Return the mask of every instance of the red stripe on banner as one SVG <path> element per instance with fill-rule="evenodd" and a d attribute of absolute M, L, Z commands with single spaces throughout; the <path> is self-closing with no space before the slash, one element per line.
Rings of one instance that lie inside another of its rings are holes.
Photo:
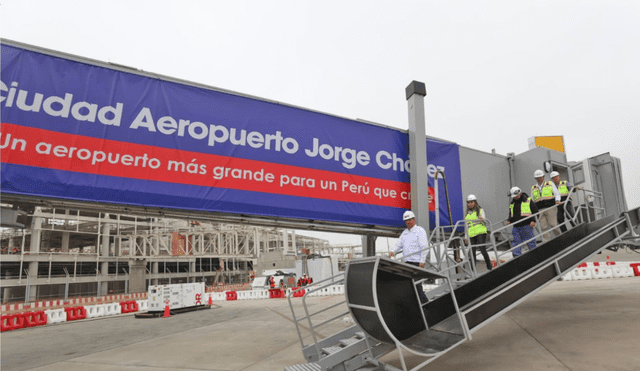
<path fill-rule="evenodd" d="M 146 180 L 285 195 L 403 208 L 410 208 L 410 184 L 401 182 L 265 162 L 116 141 L 63 133 L 6 123 L 2 123 L 0 138 L 1 162 L 6 163 L 82 173 Z"/>

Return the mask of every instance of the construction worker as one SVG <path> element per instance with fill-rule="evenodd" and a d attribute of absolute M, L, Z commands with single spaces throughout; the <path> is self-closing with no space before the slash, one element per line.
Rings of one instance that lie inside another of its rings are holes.
<path fill-rule="evenodd" d="M 573 187 L 571 184 L 566 181 L 560 181 L 560 174 L 556 171 L 552 171 L 550 176 L 554 184 L 557 188 L 560 194 L 561 198 L 561 204 L 558 208 L 557 220 L 559 225 L 562 232 L 566 232 L 568 230 L 564 224 L 565 218 L 565 211 L 570 215 L 571 219 L 575 216 L 572 203 L 570 199 L 565 205 L 565 201 L 566 201 L 570 192 Z M 574 226 L 572 222 L 570 220 L 570 225 Z"/>
<path fill-rule="evenodd" d="M 535 236 L 532 229 L 535 225 L 535 220 L 531 217 L 538 212 L 537 206 L 525 193 L 521 192 L 520 187 L 512 187 L 509 193 L 512 199 L 510 206 L 508 218 L 506 224 L 513 224 L 513 247 L 518 246 L 511 252 L 514 257 L 522 255 L 520 244 L 524 241 L 531 240 L 526 243 L 530 251 L 536 247 Z"/>
<path fill-rule="evenodd" d="M 275 288 L 275 281 L 273 276 L 271 276 L 269 281 L 270 283 L 270 288 L 273 289 Z"/>
<path fill-rule="evenodd" d="M 553 182 L 544 180 L 544 174 L 542 170 L 537 170 L 533 173 L 537 183 L 531 187 L 532 196 L 531 197 L 540 212 L 539 221 L 541 229 L 544 232 L 543 237 L 543 241 L 546 242 L 559 235 L 561 232 L 556 228 L 558 223 L 557 218 L 557 205 L 561 204 L 561 196 Z"/>
<path fill-rule="evenodd" d="M 478 203 L 475 195 L 471 194 L 467 198 L 467 211 L 465 217 L 468 222 L 468 240 L 465 238 L 465 243 L 471 240 L 472 252 L 471 259 L 475 268 L 476 264 L 476 249 L 479 249 L 485 261 L 487 270 L 492 270 L 493 267 L 485 245 L 487 238 L 487 228 L 484 222 L 486 217 L 484 211 Z"/>
<path fill-rule="evenodd" d="M 422 227 L 416 225 L 415 214 L 409 210 L 404 212 L 403 219 L 407 228 L 402 233 L 393 251 L 388 253 L 390 258 L 402 250 L 405 263 L 424 268 L 425 264 L 425 260 L 427 253 L 428 242 L 426 232 Z M 415 285 L 422 300 L 426 302 L 427 301 L 426 296 L 423 291 L 422 284 Z"/>

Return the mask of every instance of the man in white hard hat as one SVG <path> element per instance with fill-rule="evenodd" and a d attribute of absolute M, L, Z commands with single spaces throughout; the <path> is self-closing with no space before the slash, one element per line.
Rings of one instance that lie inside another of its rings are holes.
<path fill-rule="evenodd" d="M 513 238 L 513 247 L 518 246 L 512 252 L 512 256 L 517 257 L 521 255 L 521 244 L 527 240 L 527 245 L 530 251 L 536 247 L 535 236 L 532 229 L 535 225 L 535 221 L 531 216 L 538 212 L 536 205 L 526 194 L 521 191 L 519 187 L 512 187 L 509 193 L 512 199 L 510 206 L 509 215 L 506 224 L 513 224 L 513 228 L 512 232 Z"/>
<path fill-rule="evenodd" d="M 402 233 L 393 251 L 388 253 L 390 258 L 402 250 L 405 263 L 424 268 L 425 264 L 425 259 L 427 255 L 427 251 L 428 243 L 426 231 L 421 227 L 416 225 L 415 216 L 413 212 L 408 210 L 403 213 L 403 219 L 407 228 Z M 426 297 L 423 292 L 422 285 L 418 284 L 416 287 L 421 298 L 426 302 Z"/>
<path fill-rule="evenodd" d="M 539 219 L 540 226 L 543 232 L 543 241 L 546 242 L 557 236 L 561 233 L 557 226 L 557 207 L 555 206 L 561 204 L 561 196 L 553 182 L 544 180 L 544 174 L 542 170 L 537 170 L 533 173 L 537 183 L 531 187 L 531 197 L 537 207 L 541 212 Z M 545 232 L 550 230 L 553 229 L 553 232 Z"/>

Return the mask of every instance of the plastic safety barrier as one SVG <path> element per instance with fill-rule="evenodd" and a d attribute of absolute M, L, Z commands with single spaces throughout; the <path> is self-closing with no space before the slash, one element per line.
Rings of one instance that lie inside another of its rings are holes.
<path fill-rule="evenodd" d="M 237 298 L 237 300 L 246 300 L 251 299 L 250 295 L 250 291 L 238 291 L 236 292 Z"/>
<path fill-rule="evenodd" d="M 24 326 L 27 327 L 34 327 L 39 326 L 46 325 L 47 321 L 47 317 L 44 311 L 37 311 L 35 312 L 30 312 L 22 313 L 22 314 L 24 318 Z"/>
<path fill-rule="evenodd" d="M 260 290 L 255 290 L 256 294 L 256 298 L 259 299 L 268 299 L 269 297 L 269 291 L 267 290 L 262 289 Z"/>
<path fill-rule="evenodd" d="M 118 303 L 121 307 L 121 311 L 120 313 L 124 314 L 129 313 L 136 312 L 139 310 L 138 305 L 136 301 L 127 301 L 123 302 Z"/>
<path fill-rule="evenodd" d="M 0 317 L 1 324 L 0 327 L 0 332 L 9 331 L 19 329 L 24 327 L 24 320 L 23 313 L 19 313 L 17 314 L 5 315 Z"/>
<path fill-rule="evenodd" d="M 104 304 L 105 314 L 106 316 L 120 314 L 121 312 L 121 307 L 118 302 L 114 303 Z"/>
<path fill-rule="evenodd" d="M 141 311 L 147 311 L 148 309 L 148 300 L 137 300 L 136 302 L 138 306 L 140 312 Z"/>
<path fill-rule="evenodd" d="M 238 298 L 237 292 L 235 291 L 227 291 L 225 292 L 226 296 L 226 300 L 229 301 L 237 300 Z"/>
<path fill-rule="evenodd" d="M 85 319 L 87 316 L 87 312 L 85 308 L 83 307 L 73 307 L 69 308 L 63 308 L 66 312 L 67 316 L 67 321 L 72 321 L 76 320 Z"/>
<path fill-rule="evenodd" d="M 633 270 L 634 277 L 635 276 L 640 276 L 640 263 L 630 263 L 629 265 Z"/>
<path fill-rule="evenodd" d="M 292 296 L 295 297 L 303 297 L 305 294 L 305 289 L 299 289 L 295 291 L 294 291 Z"/>
<path fill-rule="evenodd" d="M 617 265 L 611 266 L 613 277 L 618 278 L 630 277 L 634 276 L 633 269 L 628 265 L 621 264 Z"/>
<path fill-rule="evenodd" d="M 571 271 L 572 279 L 575 280 L 585 280 L 590 279 L 592 278 L 592 274 L 591 269 L 588 268 L 584 267 L 576 268 Z"/>
<path fill-rule="evenodd" d="M 592 271 L 592 278 L 598 279 L 607 278 L 612 278 L 612 271 L 610 267 L 608 266 L 595 266 L 591 269 Z"/>
<path fill-rule="evenodd" d="M 283 289 L 269 289 L 269 298 L 285 298 L 285 293 Z"/>
<path fill-rule="evenodd" d="M 212 297 L 212 301 L 222 301 L 226 300 L 226 296 L 225 292 L 213 292 L 208 294 Z"/>
<path fill-rule="evenodd" d="M 46 310 L 44 311 L 47 317 L 47 323 L 50 324 L 64 322 L 67 320 L 65 310 L 62 308 L 58 309 Z"/>
<path fill-rule="evenodd" d="M 86 306 L 85 308 L 87 312 L 87 318 L 95 318 L 105 316 L 105 310 L 104 305 L 100 304 L 102 305 L 96 305 Z"/>

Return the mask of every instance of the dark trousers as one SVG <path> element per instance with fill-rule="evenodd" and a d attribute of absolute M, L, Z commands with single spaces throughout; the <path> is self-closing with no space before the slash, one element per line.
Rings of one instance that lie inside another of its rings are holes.
<path fill-rule="evenodd" d="M 422 283 L 416 285 L 416 288 L 419 296 L 423 302 L 426 302 L 427 300 L 426 296 L 423 290 Z M 406 261 L 405 263 L 419 267 L 419 264 L 421 263 L 416 262 L 412 262 Z"/>
<path fill-rule="evenodd" d="M 471 257 L 474 267 L 477 266 L 476 259 L 477 249 L 479 249 L 484 259 L 486 264 L 487 270 L 491 270 L 493 267 L 489 256 L 485 246 L 475 246 L 485 244 L 488 234 L 484 233 L 470 238 L 470 242 L 472 246 L 472 255 Z"/>

